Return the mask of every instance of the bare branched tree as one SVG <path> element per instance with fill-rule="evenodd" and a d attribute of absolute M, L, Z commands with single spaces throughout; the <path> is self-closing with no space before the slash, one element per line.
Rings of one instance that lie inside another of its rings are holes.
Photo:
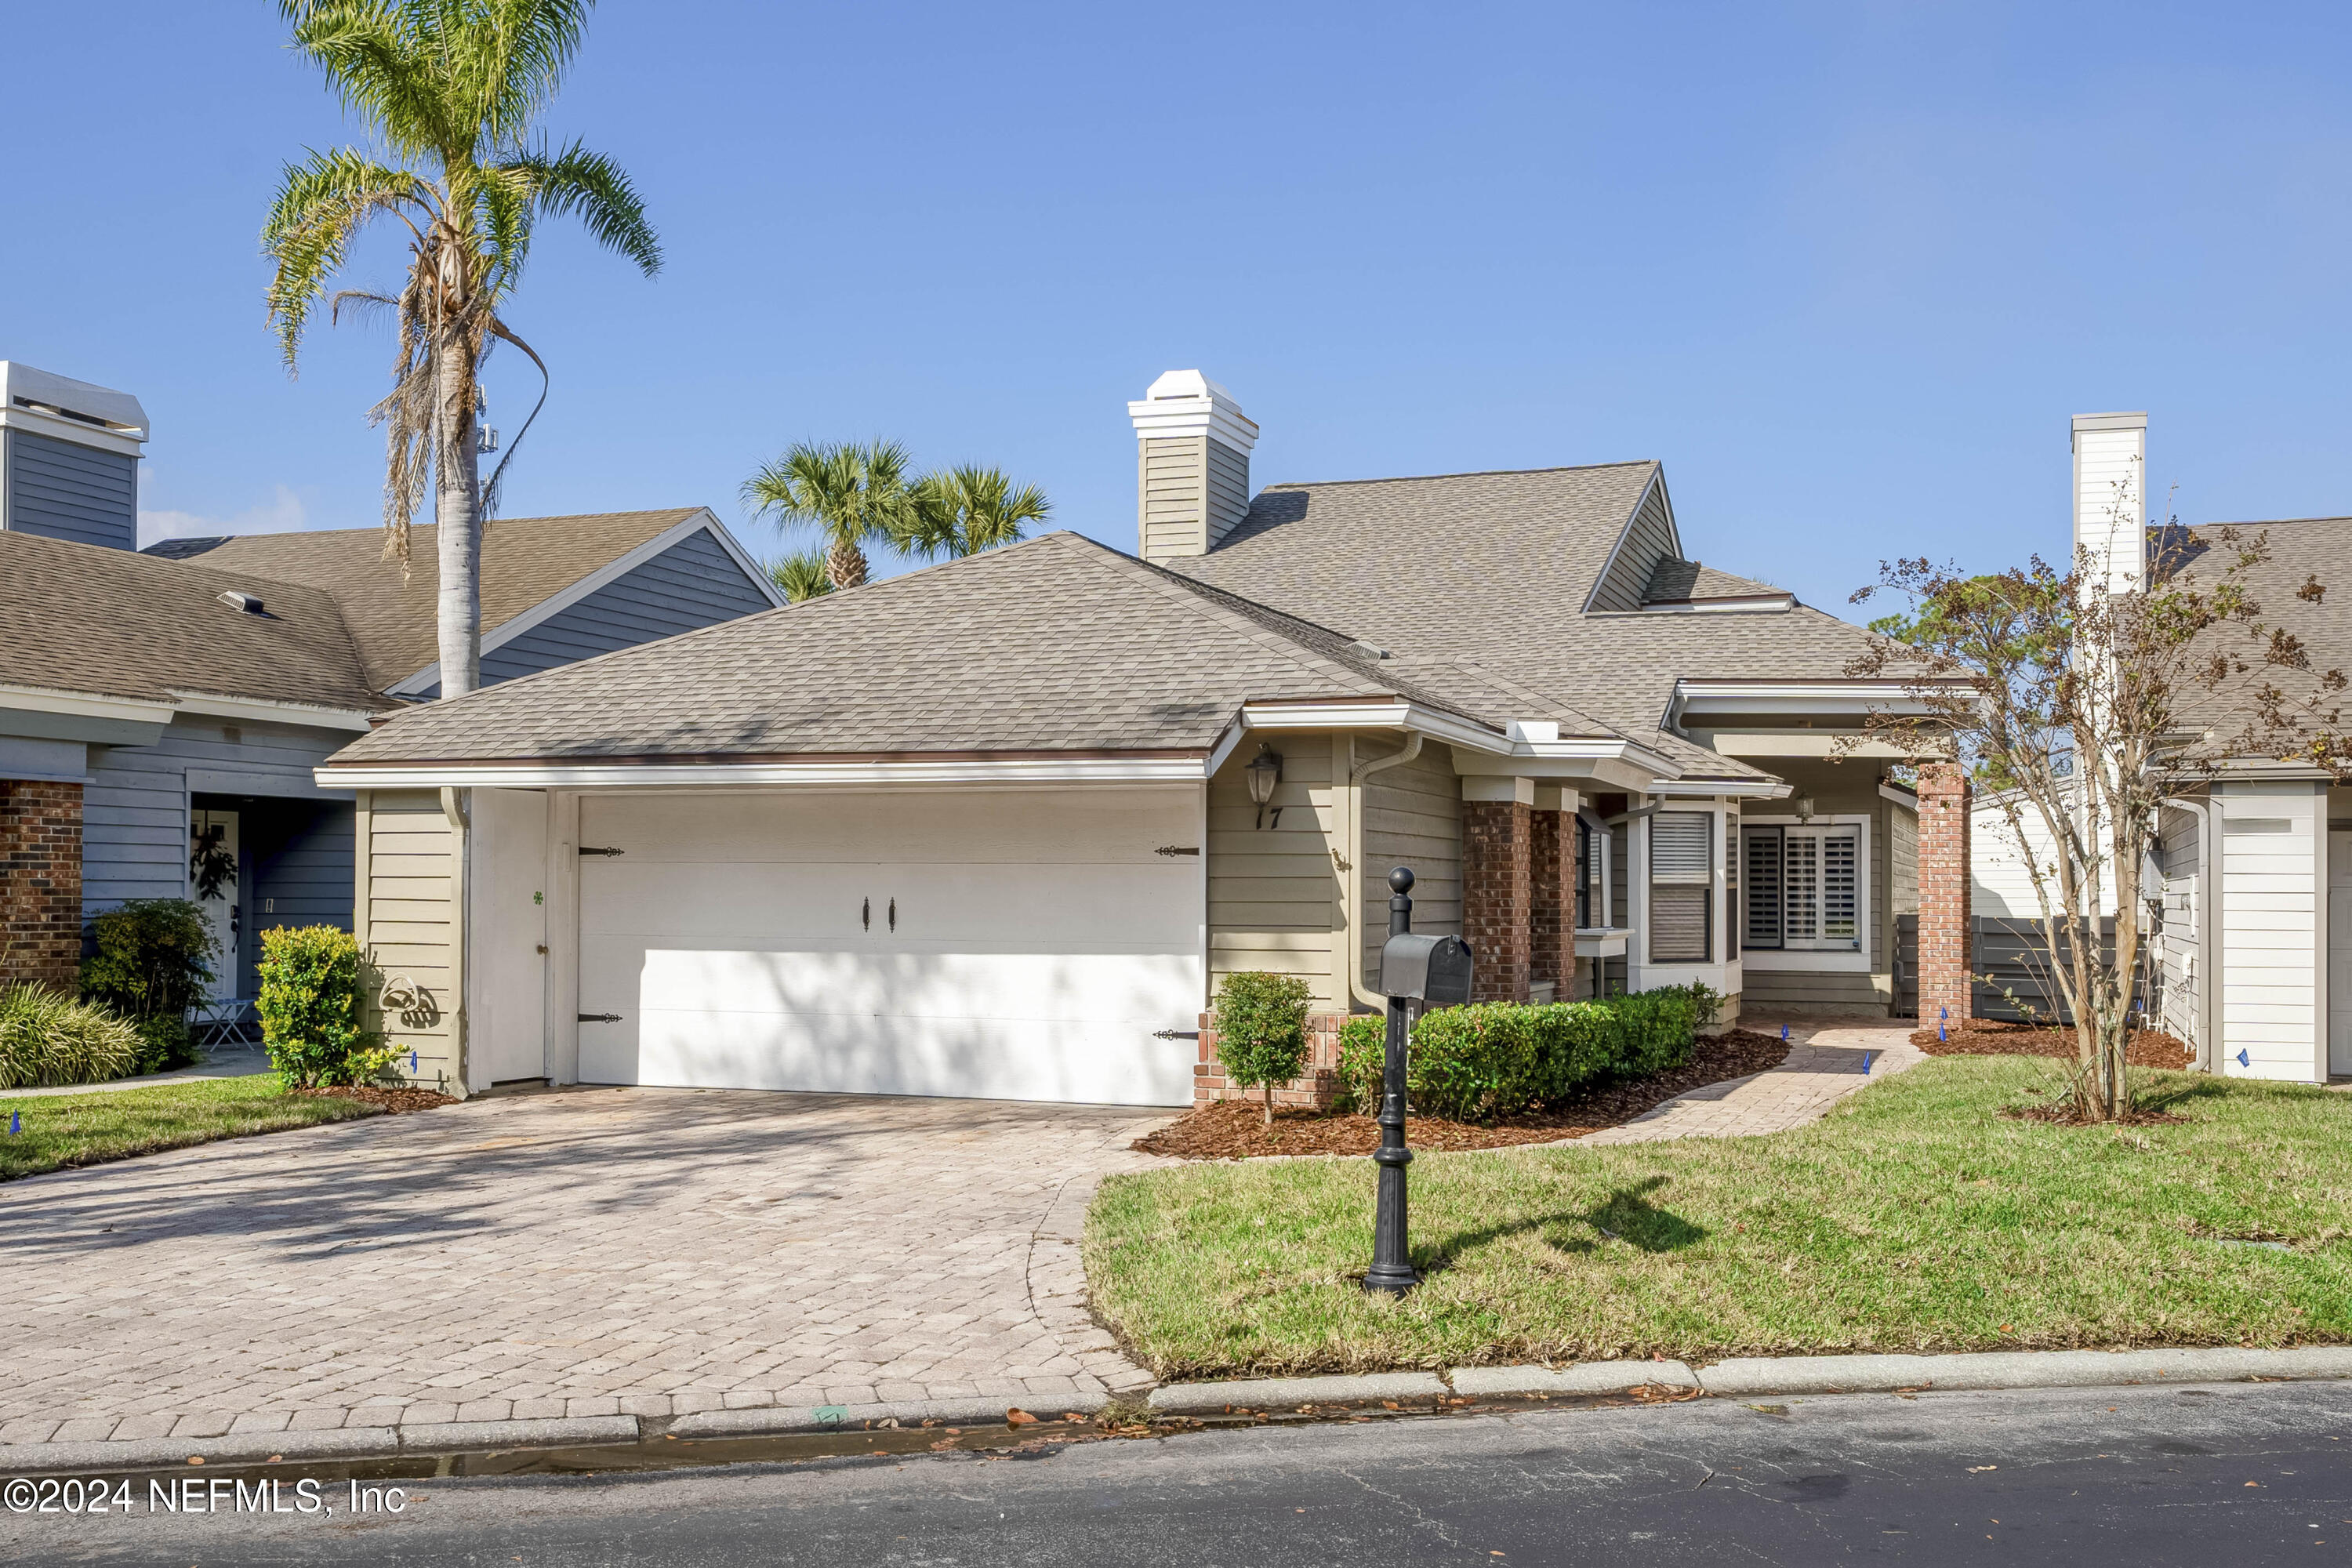
<path fill-rule="evenodd" d="M 1920 558 L 1881 563 L 1880 583 L 1853 595 L 1857 604 L 1886 592 L 1902 597 L 1906 608 L 1873 624 L 1870 648 L 1849 667 L 1850 676 L 1899 682 L 1907 700 L 1869 716 L 1863 737 L 1895 740 L 1921 755 L 1946 750 L 1990 798 L 2036 891 L 2045 967 L 2077 1038 L 2073 1110 L 2084 1120 L 2111 1121 L 2131 1108 L 2125 1058 L 2147 925 L 2142 867 L 2155 843 L 2161 803 L 2232 766 L 2271 759 L 2346 773 L 2342 671 L 2317 668 L 2289 626 L 2296 606 L 2265 606 L 2254 592 L 2260 570 L 2272 557 L 2266 532 L 2225 527 L 2193 531 L 2171 523 L 2148 534 L 2142 558 L 2116 566 L 2083 550 L 2063 573 L 2035 557 L 2026 568 L 1971 576 Z M 2137 520 L 2137 472 L 2117 483 L 2113 516 Z M 2326 591 L 2315 577 L 2294 594 L 2297 605 L 2317 605 Z M 2114 907 L 2113 944 L 2103 941 L 2103 914 Z"/>

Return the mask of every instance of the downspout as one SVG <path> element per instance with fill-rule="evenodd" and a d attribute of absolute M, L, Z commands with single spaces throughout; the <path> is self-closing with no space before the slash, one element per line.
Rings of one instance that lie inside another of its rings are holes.
<path fill-rule="evenodd" d="M 438 791 L 443 813 L 457 840 L 451 858 L 450 909 L 450 989 L 453 996 L 450 1018 L 457 1093 L 461 1099 L 469 1095 L 467 954 L 470 926 L 466 918 L 468 889 L 467 870 L 471 847 L 470 822 L 464 791 L 445 785 Z"/>
<path fill-rule="evenodd" d="M 2198 1053 L 2200 1070 L 2218 1072 L 2221 1058 L 2219 1031 L 2221 1023 L 2219 955 L 2221 888 L 2213 854 L 2212 832 L 2216 820 L 2211 802 L 2164 796 L 2158 805 L 2179 808 L 2193 815 L 2199 822 L 2198 881 L 2201 906 L 2198 912 Z"/>
<path fill-rule="evenodd" d="M 1408 733 L 1402 750 L 1353 765 L 1349 774 L 1349 873 L 1351 881 L 1343 902 L 1343 942 L 1350 997 L 1376 1010 L 1386 1009 L 1387 998 L 1373 994 L 1363 984 L 1360 910 L 1362 900 L 1363 826 L 1362 784 L 1371 774 L 1412 762 L 1422 751 L 1424 737 L 1417 731 Z M 1350 735 L 1349 754 L 1352 760 L 1354 742 Z"/>

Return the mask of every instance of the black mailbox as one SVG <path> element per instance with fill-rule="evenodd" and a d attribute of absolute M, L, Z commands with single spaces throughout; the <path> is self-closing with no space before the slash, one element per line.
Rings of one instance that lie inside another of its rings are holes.
<path fill-rule="evenodd" d="M 1382 950 L 1380 990 L 1385 996 L 1420 1000 L 1433 1006 L 1466 1004 L 1472 998 L 1473 954 L 1467 944 L 1459 936 L 1405 933 L 1388 937 Z"/>

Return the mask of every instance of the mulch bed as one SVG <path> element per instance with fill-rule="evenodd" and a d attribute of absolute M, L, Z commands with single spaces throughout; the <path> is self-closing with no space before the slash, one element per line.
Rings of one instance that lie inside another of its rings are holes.
<path fill-rule="evenodd" d="M 1407 1141 L 1415 1149 L 1442 1151 L 1480 1149 L 1561 1141 L 1622 1124 L 1690 1089 L 1761 1072 L 1780 1065 L 1789 1054 L 1789 1044 L 1774 1037 L 1737 1029 L 1697 1041 L 1689 1063 L 1665 1073 L 1612 1083 L 1555 1109 L 1499 1119 L 1490 1124 L 1464 1123 L 1415 1115 L 1408 1118 Z M 1379 1128 L 1372 1116 L 1296 1107 L 1276 1107 L 1273 1126 L 1265 1124 L 1259 1100 L 1223 1100 L 1192 1109 L 1169 1126 L 1130 1145 L 1146 1153 L 1200 1160 L 1308 1154 L 1370 1154 L 1379 1144 Z"/>
<path fill-rule="evenodd" d="M 1934 1026 L 1919 1030 L 1910 1037 L 1912 1044 L 1929 1055 L 2024 1055 L 2073 1059 L 2077 1052 L 2076 1037 L 2072 1029 L 1992 1020 L 1969 1020 L 1959 1026 L 1948 1026 L 1948 1039 L 1939 1041 Z M 2126 1045 L 2127 1066 L 2183 1070 L 2194 1063 L 2194 1052 L 2177 1037 L 2160 1030 L 2133 1030 Z"/>
<path fill-rule="evenodd" d="M 299 1097 L 347 1099 L 376 1106 L 392 1114 L 428 1110 L 457 1103 L 457 1098 L 415 1088 L 384 1088 L 370 1086 L 352 1086 L 288 1090 L 289 1094 Z"/>

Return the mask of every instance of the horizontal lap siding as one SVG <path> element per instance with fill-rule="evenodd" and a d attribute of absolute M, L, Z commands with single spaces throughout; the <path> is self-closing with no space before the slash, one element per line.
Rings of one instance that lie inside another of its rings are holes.
<path fill-rule="evenodd" d="M 1248 457 L 1217 440 L 1204 441 L 1207 478 L 1205 503 L 1212 544 L 1219 542 L 1249 510 Z"/>
<path fill-rule="evenodd" d="M 1463 929 L 1461 787 L 1447 747 L 1432 742 L 1413 762 L 1371 774 L 1363 782 L 1363 863 L 1357 870 L 1363 918 L 1360 955 L 1367 985 L 1377 984 L 1380 949 L 1387 937 L 1388 874 L 1397 866 L 1409 866 L 1414 873 L 1412 921 L 1415 931 L 1459 935 Z M 1358 765 L 1394 747 L 1386 738 L 1358 743 Z"/>
<path fill-rule="evenodd" d="M 368 989 L 371 1007 L 388 982 L 405 981 L 422 989 L 433 1004 L 430 1016 L 411 1020 L 378 1014 L 373 1021 L 395 1048 L 417 1053 L 414 1077 L 426 1085 L 460 1080 L 454 1039 L 452 879 L 457 845 L 435 791 L 373 792 L 366 813 Z M 405 1053 L 397 1065 L 404 1076 L 412 1071 Z"/>
<path fill-rule="evenodd" d="M 2200 965 L 2202 891 L 2198 879 L 2200 858 L 2200 819 L 2195 813 L 2168 807 L 2160 813 L 2158 850 L 2164 877 L 2161 927 L 2152 939 L 2161 979 L 2158 1025 L 2187 1043 L 2201 1048 L 2202 1017 L 2199 1004 L 2203 978 Z"/>
<path fill-rule="evenodd" d="M 1229 973 L 1257 971 L 1297 975 L 1313 985 L 1318 1010 L 1345 1005 L 1333 996 L 1331 943 L 1337 889 L 1328 837 L 1333 820 L 1331 742 L 1325 734 L 1268 738 L 1284 760 L 1281 781 L 1265 813 L 1270 825 L 1262 829 L 1247 787 L 1247 765 L 1257 753 L 1256 744 L 1239 746 L 1210 784 L 1208 862 L 1209 966 L 1213 991 Z M 1271 823 L 1275 805 L 1283 808 L 1278 826 Z"/>
<path fill-rule="evenodd" d="M 772 605 L 707 530 L 698 531 L 555 616 L 483 656 L 482 679 L 487 685 L 770 609 Z"/>
<path fill-rule="evenodd" d="M 128 455 L 103 451 L 17 429 L 0 431 L 6 442 L 7 523 L 11 531 L 86 544 L 129 550 L 136 549 L 136 459 Z"/>
<path fill-rule="evenodd" d="M 1605 578 L 1596 587 L 1591 599 L 1594 609 L 1605 611 L 1632 611 L 1640 609 L 1658 562 L 1675 553 L 1675 539 L 1662 489 L 1653 488 L 1630 523 Z"/>
<path fill-rule="evenodd" d="M 1208 439 L 1204 437 L 1146 438 L 1139 446 L 1141 552 L 1146 559 L 1202 554 L 1207 547 L 1205 519 Z"/>
<path fill-rule="evenodd" d="M 2219 1009 L 2224 1071 L 2246 1076 L 2305 1079 L 2315 1076 L 2320 1029 L 2319 916 L 2325 841 L 2324 796 L 2306 784 L 2230 784 L 2220 788 L 2222 824 L 2218 859 L 2222 881 L 2219 926 L 2222 970 Z M 2230 831 L 2232 825 L 2249 818 L 2284 820 L 2290 831 L 2284 833 Z"/>
<path fill-rule="evenodd" d="M 345 734 L 258 723 L 236 725 L 242 739 L 231 742 L 220 722 L 180 718 L 151 746 L 91 748 L 93 783 L 85 791 L 84 905 L 92 913 L 133 898 L 177 898 L 186 896 L 189 842 L 187 772 L 251 774 L 258 794 L 273 784 L 299 790 L 312 785 L 311 769 L 354 737 Z"/>

